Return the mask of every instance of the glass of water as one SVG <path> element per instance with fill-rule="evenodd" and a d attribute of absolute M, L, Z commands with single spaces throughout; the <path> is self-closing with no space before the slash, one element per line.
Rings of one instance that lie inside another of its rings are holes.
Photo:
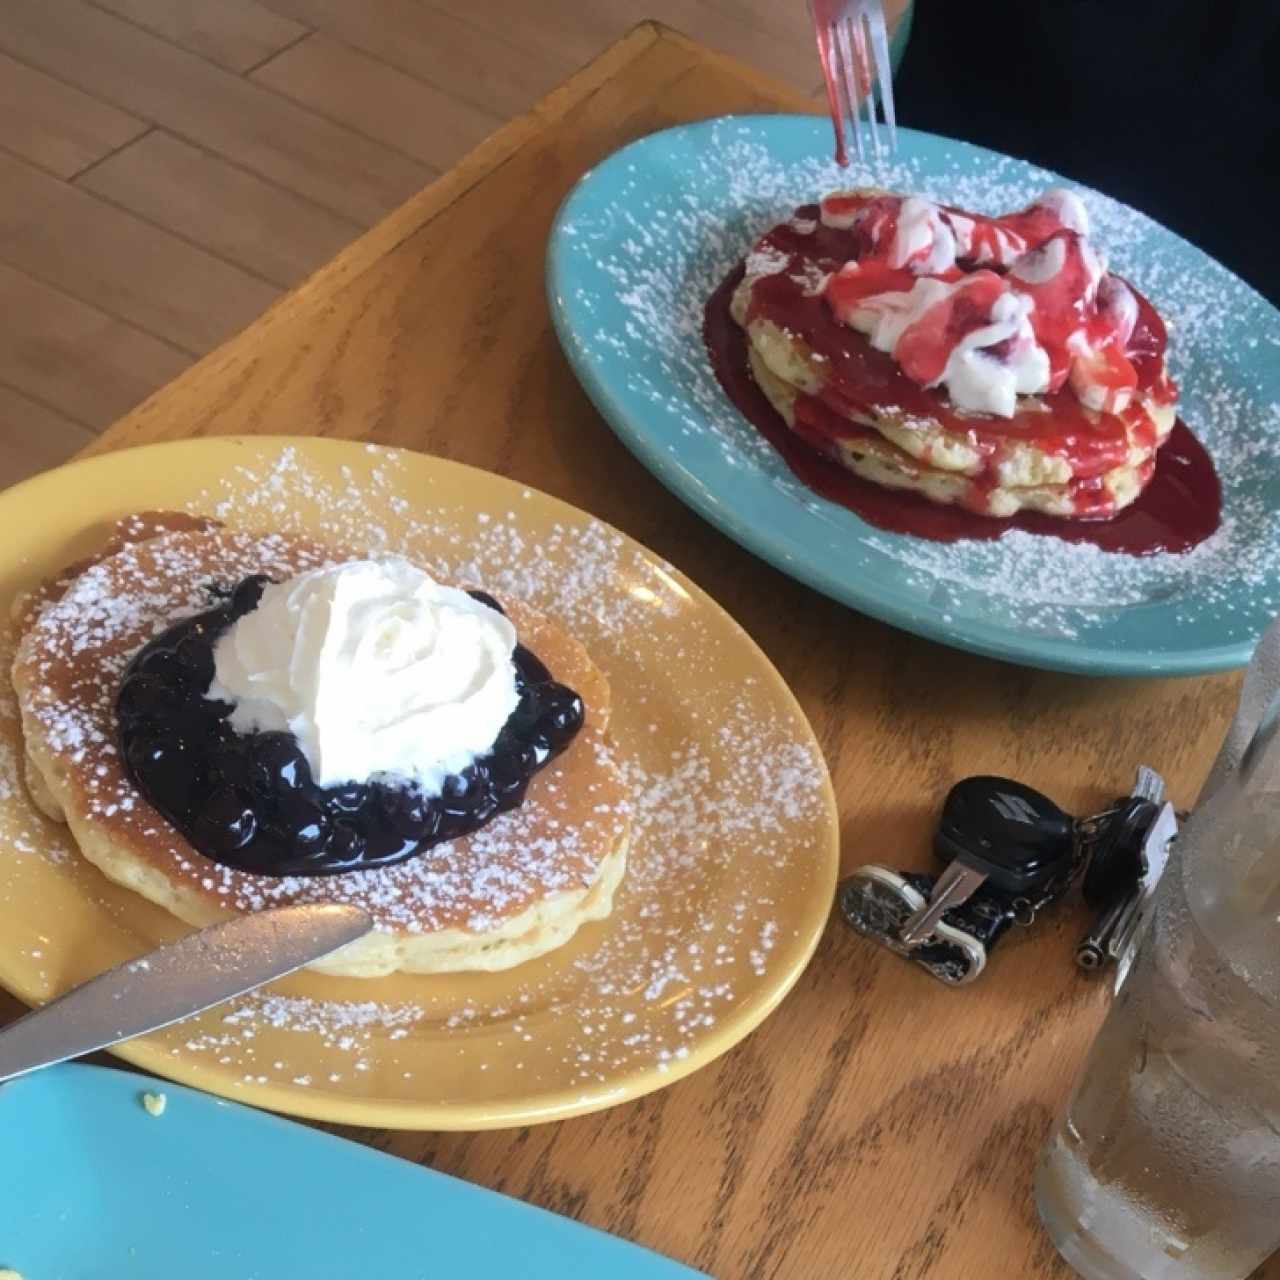
<path fill-rule="evenodd" d="M 1255 733 L 1232 767 L 1220 770 L 1175 847 L 1156 896 L 1150 925 L 1040 1160 L 1035 1191 L 1041 1219 L 1064 1258 L 1087 1280 L 1242 1280 L 1280 1247 L 1280 730 L 1280 700 L 1273 692 Z"/>

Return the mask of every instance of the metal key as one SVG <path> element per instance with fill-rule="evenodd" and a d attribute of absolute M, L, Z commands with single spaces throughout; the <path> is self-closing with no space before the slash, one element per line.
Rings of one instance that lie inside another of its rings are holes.
<path fill-rule="evenodd" d="M 1139 766 L 1132 793 L 1107 812 L 1088 821 L 1090 862 L 1081 884 L 1084 900 L 1099 912 L 1092 927 L 1076 947 L 1076 963 L 1085 970 L 1096 970 L 1117 957 L 1117 947 L 1136 929 L 1138 909 L 1150 867 L 1147 851 L 1156 832 L 1156 848 L 1167 846 L 1172 833 L 1166 830 L 1165 814 L 1173 811 L 1165 802 L 1166 784 L 1159 773 L 1147 766 Z M 1171 829 L 1176 832 L 1176 818 Z"/>
<path fill-rule="evenodd" d="M 1075 849 L 1075 825 L 1071 817 L 1040 792 L 1013 780 L 979 775 L 956 784 L 947 797 L 935 843 L 935 853 L 949 864 L 935 884 L 928 902 L 906 919 L 898 939 L 906 947 L 920 946 L 937 930 L 944 913 L 964 904 L 984 885 L 1011 899 L 1028 897 L 1068 871 L 1073 864 Z"/>
<path fill-rule="evenodd" d="M 1135 782 L 1131 795 L 1135 797 L 1148 800 L 1162 806 L 1166 798 L 1167 786 L 1161 774 L 1149 766 L 1138 765 Z"/>
<path fill-rule="evenodd" d="M 1136 882 L 1132 892 L 1120 896 L 1098 917 L 1090 931 L 1077 945 L 1075 953 L 1076 964 L 1082 969 L 1092 971 L 1103 967 L 1111 957 L 1111 942 L 1127 924 L 1130 912 L 1135 910 L 1140 899 L 1140 882 Z"/>
<path fill-rule="evenodd" d="M 1165 803 L 1151 828 L 1143 851 L 1147 869 L 1140 891 L 1118 921 L 1107 941 L 1108 956 L 1116 965 L 1116 991 L 1122 983 L 1134 958 L 1137 943 L 1150 918 L 1152 902 L 1169 858 L 1170 850 L 1178 834 L 1179 818 L 1171 804 Z"/>
<path fill-rule="evenodd" d="M 1126 966 L 1124 959 L 1144 919 L 1167 860 L 1169 848 L 1177 833 L 1178 821 L 1172 805 L 1165 803 L 1154 810 L 1142 835 L 1139 855 L 1140 873 L 1104 910 L 1089 933 L 1077 947 L 1076 962 L 1082 969 L 1095 970 L 1115 961 L 1122 971 Z"/>

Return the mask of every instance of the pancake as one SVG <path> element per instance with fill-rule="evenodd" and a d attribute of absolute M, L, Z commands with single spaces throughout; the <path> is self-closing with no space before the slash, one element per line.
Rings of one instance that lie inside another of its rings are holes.
<path fill-rule="evenodd" d="M 63 595 L 74 579 L 90 567 L 130 545 L 169 532 L 215 529 L 221 527 L 218 520 L 179 512 L 149 511 L 129 515 L 116 522 L 109 531 L 103 544 L 95 554 L 71 563 L 14 601 L 11 612 L 16 631 L 19 635 L 28 629 L 36 616 L 45 605 Z"/>
<path fill-rule="evenodd" d="M 1064 517 L 1105 518 L 1135 500 L 1154 472 L 1155 458 L 1176 422 L 1176 390 L 1165 369 L 1165 327 L 1149 302 L 1131 285 L 1110 273 L 1087 239 L 1087 213 L 1069 192 L 1048 192 L 1025 210 L 994 218 L 876 189 L 832 193 L 763 233 L 748 253 L 730 299 L 730 318 L 744 332 L 754 377 L 787 425 L 808 443 L 870 481 L 1003 518 L 1026 509 Z"/>
<path fill-rule="evenodd" d="M 826 362 L 799 336 L 760 316 L 749 317 L 752 280 L 745 277 L 732 299 L 731 313 L 746 332 L 755 370 L 761 364 L 780 382 L 788 384 L 794 391 L 824 399 L 830 408 L 853 423 L 873 430 L 928 468 L 974 477 L 992 471 L 995 489 L 1068 485 L 1072 480 L 1091 478 L 1094 473 L 1078 459 L 1048 450 L 1034 440 L 1023 439 L 993 418 L 974 419 L 964 431 L 956 430 L 953 415 L 904 413 L 890 404 L 857 406 L 840 402 L 825 366 Z M 1139 393 L 1126 415 L 1091 413 L 1097 432 L 1117 439 L 1117 465 L 1135 475 L 1152 460 L 1176 421 L 1176 407 Z M 870 359 L 881 357 L 862 335 L 849 330 L 845 339 L 850 346 L 864 348 Z M 1039 397 L 1026 397 L 1020 408 L 1023 413 L 1046 412 Z M 980 447 L 975 436 L 979 429 L 985 438 Z"/>
<path fill-rule="evenodd" d="M 748 360 L 752 375 L 774 409 L 793 432 L 851 472 L 882 487 L 915 492 L 937 503 L 960 506 L 980 514 L 1004 518 L 1025 510 L 1063 517 L 1077 515 L 1085 501 L 1096 503 L 1113 512 L 1129 505 L 1139 496 L 1155 465 L 1153 456 L 1135 465 L 1116 467 L 1091 481 L 1032 485 L 980 484 L 961 470 L 925 465 L 883 433 L 838 420 L 824 423 L 821 430 L 806 429 L 803 420 L 797 424 L 797 404 L 802 403 L 810 418 L 837 417 L 824 403 L 797 391 L 792 385 L 777 377 L 754 348 L 748 350 Z"/>
<path fill-rule="evenodd" d="M 205 858 L 143 798 L 127 775 L 116 749 L 115 697 L 121 675 L 135 651 L 171 623 L 209 608 L 208 585 L 264 572 L 276 579 L 353 557 L 299 538 L 241 533 L 180 517 L 151 516 L 120 523 L 101 557 L 41 587 L 15 613 L 19 636 L 13 670 L 33 801 L 53 818 L 66 822 L 86 858 L 113 879 L 197 927 L 272 906 L 309 902 L 355 903 L 372 913 L 377 931 L 311 966 L 323 972 L 351 976 L 505 969 L 568 942 L 582 923 L 607 917 L 624 870 L 630 829 L 629 805 L 607 731 L 610 703 L 609 685 L 580 643 L 518 600 L 501 600 L 523 642 L 564 682 L 579 691 L 587 708 L 584 725 L 566 750 L 532 777 L 524 803 L 464 838 L 449 841 L 395 866 L 324 876 L 274 877 L 243 872 Z"/>

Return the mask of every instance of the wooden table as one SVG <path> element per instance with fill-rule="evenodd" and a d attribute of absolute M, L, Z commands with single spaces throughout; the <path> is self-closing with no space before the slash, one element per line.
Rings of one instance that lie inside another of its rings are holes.
<path fill-rule="evenodd" d="M 413 447 L 501 472 L 553 493 L 618 525 L 690 573 L 748 628 L 794 688 L 823 742 L 842 808 L 845 863 L 928 864 L 926 833 L 943 791 L 957 775 L 1007 770 L 1081 810 L 1125 787 L 1140 759 L 1163 768 L 1180 803 L 1192 801 L 1235 701 L 1237 678 L 1111 682 L 1032 672 L 944 649 L 863 618 L 778 574 L 699 521 L 633 461 L 597 416 L 571 375 L 553 336 L 543 292 L 544 247 L 554 210 L 576 177 L 628 140 L 678 122 L 729 112 L 813 108 L 795 93 L 670 31 L 646 23 L 380 224 L 250 327 L 108 430 L 94 449 L 221 432 L 315 433 Z M 350 1136 L 625 1235 L 724 1277 L 1057 1277 L 1069 1275 L 1038 1228 L 1030 1191 L 1034 1153 L 1105 1008 L 1104 984 L 1078 975 L 1069 958 L 1084 917 L 1066 910 L 1043 933 L 1008 941 L 975 988 L 955 992 L 832 924 L 806 977 L 766 1026 L 708 1070 L 635 1104 L 557 1125 L 473 1136 L 355 1132 Z"/>

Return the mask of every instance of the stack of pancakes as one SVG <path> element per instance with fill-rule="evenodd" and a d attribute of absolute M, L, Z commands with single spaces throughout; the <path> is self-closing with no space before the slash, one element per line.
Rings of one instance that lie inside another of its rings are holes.
<path fill-rule="evenodd" d="M 796 293 L 819 298 L 831 263 L 804 260 L 791 252 L 779 252 L 771 232 L 762 237 L 746 261 L 744 274 L 732 297 L 731 315 L 747 337 L 749 367 L 755 380 L 786 425 L 808 443 L 854 473 L 885 488 L 914 491 L 935 502 L 958 505 L 987 516 L 1008 517 L 1025 510 L 1061 517 L 1110 515 L 1135 501 L 1153 475 L 1158 451 L 1173 427 L 1177 412 L 1161 365 L 1151 391 L 1139 389 L 1120 413 L 1084 409 L 1068 386 L 1044 396 L 1021 396 L 1013 419 L 958 412 L 943 388 L 913 387 L 909 407 L 841 382 L 829 354 L 816 350 L 805 336 L 771 318 L 758 297 L 762 280 L 776 290 L 780 276 L 792 282 Z M 883 372 L 882 384 L 897 376 L 892 356 L 873 349 L 866 335 L 830 319 L 839 341 L 866 368 Z M 791 222 L 788 246 L 804 238 L 793 235 L 803 219 Z"/>
<path fill-rule="evenodd" d="M 300 902 L 352 902 L 372 913 L 377 930 L 317 963 L 316 969 L 350 976 L 505 969 L 560 946 L 586 921 L 607 917 L 624 870 L 630 831 L 630 809 L 608 735 L 610 686 L 582 646 L 553 623 L 517 601 L 502 599 L 523 643 L 585 700 L 587 721 L 570 746 L 532 779 L 524 803 L 467 837 L 443 844 L 394 867 L 324 876 L 273 877 L 242 872 L 205 858 L 137 792 L 117 751 L 116 695 L 124 669 L 137 649 L 174 622 L 210 607 L 208 587 L 263 572 L 278 580 L 312 567 L 353 558 L 299 538 L 234 532 L 207 520 L 159 513 L 122 520 L 97 558 L 72 566 L 18 605 L 14 619 L 19 635 L 12 676 L 22 718 L 29 790 L 39 809 L 69 826 L 83 854 L 108 876 L 196 926 L 241 913 Z"/>

